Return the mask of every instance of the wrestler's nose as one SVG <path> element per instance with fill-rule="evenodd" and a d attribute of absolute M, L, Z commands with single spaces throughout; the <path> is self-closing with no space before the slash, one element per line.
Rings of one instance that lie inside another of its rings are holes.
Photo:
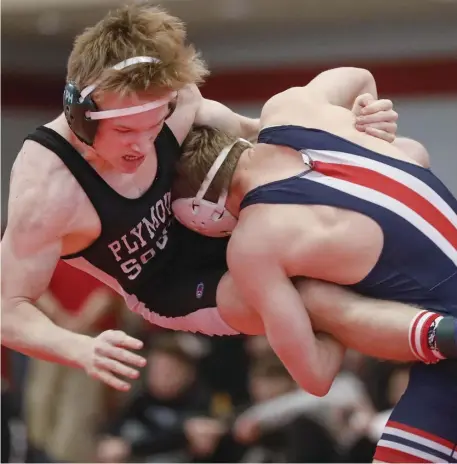
<path fill-rule="evenodd" d="M 138 136 L 136 143 L 132 144 L 132 148 L 135 152 L 143 155 L 147 155 L 149 153 L 153 150 L 154 139 L 149 133 L 145 133 Z"/>

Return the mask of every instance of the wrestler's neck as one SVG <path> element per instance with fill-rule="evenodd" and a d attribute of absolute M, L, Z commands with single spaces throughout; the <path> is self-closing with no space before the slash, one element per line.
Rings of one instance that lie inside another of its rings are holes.
<path fill-rule="evenodd" d="M 252 149 L 247 149 L 241 155 L 232 177 L 226 203 L 226 208 L 234 217 L 238 218 L 240 211 L 240 205 L 244 197 L 251 189 L 248 173 L 248 167 L 250 163 L 250 156 L 252 153 Z"/>
<path fill-rule="evenodd" d="M 63 113 L 59 117 L 49 124 L 47 125 L 57 132 L 67 140 L 95 170 L 100 173 L 112 169 L 110 165 L 98 155 L 94 149 L 80 141 L 74 134 L 70 128 Z"/>

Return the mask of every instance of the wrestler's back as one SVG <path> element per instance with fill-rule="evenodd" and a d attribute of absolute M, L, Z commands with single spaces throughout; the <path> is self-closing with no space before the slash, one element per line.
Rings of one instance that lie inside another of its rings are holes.
<path fill-rule="evenodd" d="M 375 264 L 381 251 L 383 240 L 382 230 L 374 220 L 357 212 L 330 206 L 311 205 L 268 205 L 266 214 L 274 217 L 276 226 L 282 229 L 278 232 L 288 244 L 296 244 L 284 248 L 285 260 L 289 265 L 289 272 L 293 275 L 304 274 L 299 264 L 305 261 L 300 260 L 303 231 L 309 231 L 309 225 L 312 221 L 324 249 L 333 251 L 326 254 L 327 260 L 323 261 L 319 251 L 315 257 L 315 262 L 312 267 L 316 278 L 325 279 L 341 284 L 355 283 L 364 278 Z M 260 123 L 262 128 L 290 125 L 308 127 L 326 130 L 369 149 L 393 158 L 410 161 L 399 149 L 384 141 L 365 134 L 356 130 L 353 112 L 333 105 L 313 105 L 313 112 L 305 111 L 309 104 L 307 95 L 301 87 L 295 87 L 278 94 L 267 101 L 262 110 Z M 253 151 L 247 163 L 244 179 L 246 191 L 250 191 L 262 185 L 300 174 L 304 169 L 302 156 L 295 149 L 278 145 L 260 144 Z M 348 259 L 356 264 L 348 270 L 346 264 Z M 255 205 L 259 209 L 263 209 L 266 205 Z M 346 257 L 346 261 L 341 259 L 342 254 Z"/>
<path fill-rule="evenodd" d="M 276 233 L 277 241 L 288 245 L 276 248 L 290 275 L 302 275 L 352 286 L 362 294 L 423 305 L 439 311 L 454 313 L 457 309 L 456 294 L 452 287 L 457 278 L 457 212 L 456 200 L 430 171 L 410 162 L 403 153 L 387 143 L 357 132 L 350 111 L 329 105 L 316 105 L 311 118 L 306 115 L 307 101 L 300 102 L 300 90 L 291 89 L 267 102 L 262 113 L 263 129 L 259 137 L 259 144 L 251 154 L 246 175 L 250 183 L 246 188 L 247 193 L 241 204 L 240 226 L 249 215 L 256 224 L 268 223 L 268 234 Z M 305 163 L 310 158 L 314 168 L 309 173 Z M 310 253 L 310 242 L 316 245 Z"/>
<path fill-rule="evenodd" d="M 383 238 L 382 230 L 374 220 L 357 212 L 325 205 L 273 204 L 257 204 L 249 207 L 249 218 L 258 223 L 270 222 L 269 231 L 283 243 L 287 243 L 287 247 L 281 247 L 281 259 L 287 266 L 288 275 L 305 275 L 342 284 L 351 284 L 360 281 L 374 266 L 381 251 Z M 301 154 L 291 148 L 268 145 L 260 145 L 255 148 L 243 175 L 246 191 L 253 191 L 261 186 L 304 173 L 305 168 Z M 310 257 L 308 246 L 309 241 L 302 238 L 309 237 L 311 233 L 318 241 L 320 245 L 315 247 L 316 252 Z M 304 263 L 311 268 L 314 274 L 310 275 L 303 268 Z M 350 269 L 346 268 L 348 261 L 355 263 Z M 326 249 L 325 260 L 322 255 L 321 249 Z"/>

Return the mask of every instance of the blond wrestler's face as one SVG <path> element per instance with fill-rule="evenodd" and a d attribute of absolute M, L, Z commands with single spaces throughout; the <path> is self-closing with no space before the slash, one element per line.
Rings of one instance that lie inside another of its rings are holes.
<path fill-rule="evenodd" d="M 133 173 L 140 167 L 147 157 L 156 156 L 154 145 L 155 140 L 162 128 L 169 113 L 168 104 L 158 108 L 137 114 L 101 120 L 94 141 L 93 148 L 98 156 L 108 163 L 116 170 L 123 173 Z M 105 94 L 101 101 L 97 103 L 100 111 L 131 107 L 151 102 L 151 97 L 146 95 L 142 96 L 136 95 L 121 97 L 114 94 Z"/>

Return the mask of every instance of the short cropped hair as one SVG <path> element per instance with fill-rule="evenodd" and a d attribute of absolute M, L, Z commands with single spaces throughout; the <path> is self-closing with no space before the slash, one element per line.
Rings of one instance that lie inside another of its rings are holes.
<path fill-rule="evenodd" d="M 207 67 L 193 46 L 186 43 L 186 28 L 181 20 L 169 14 L 163 9 L 146 5 L 130 4 L 110 12 L 94 26 L 88 28 L 76 38 L 68 61 L 67 72 L 67 81 L 73 82 L 81 89 L 97 81 L 98 85 L 95 94 L 110 91 L 116 92 L 123 96 L 142 92 L 166 90 L 178 90 L 190 83 L 201 84 L 208 73 Z M 109 68 L 120 62 L 136 56 L 146 56 L 158 58 L 160 63 L 143 63 L 127 67 L 123 70 L 115 71 Z"/>
<path fill-rule="evenodd" d="M 227 156 L 212 182 L 205 196 L 210 201 L 216 202 L 224 188 L 229 189 L 232 178 L 241 155 L 243 151 L 250 147 L 250 144 L 242 141 L 236 143 L 237 137 L 229 135 L 219 130 L 205 126 L 194 126 L 193 128 L 183 143 L 183 154 L 180 159 L 177 166 L 178 175 L 174 190 L 174 198 L 189 197 L 195 196 L 202 183 L 211 167 L 221 151 L 226 147 L 236 142 L 230 151 Z"/>

